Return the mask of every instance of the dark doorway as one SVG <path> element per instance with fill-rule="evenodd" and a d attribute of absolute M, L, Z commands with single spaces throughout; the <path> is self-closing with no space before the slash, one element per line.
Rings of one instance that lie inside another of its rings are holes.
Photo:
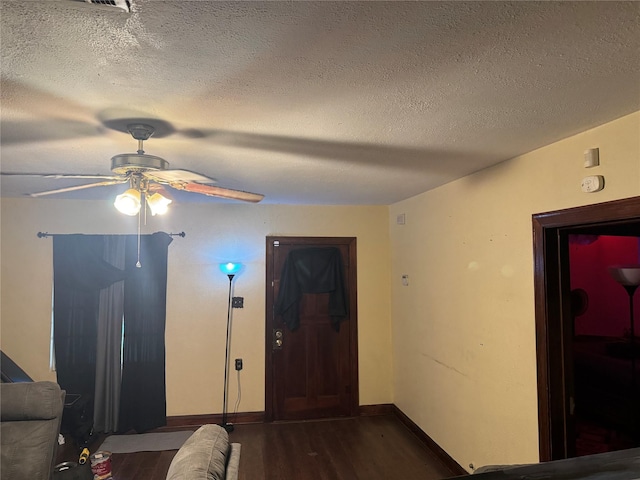
<path fill-rule="evenodd" d="M 266 286 L 265 417 L 266 421 L 297 420 L 350 416 L 357 415 L 359 401 L 358 392 L 357 327 L 356 239 L 351 237 L 342 238 L 316 237 L 266 237 Z M 310 247 L 334 247 L 339 250 L 342 260 L 345 292 L 348 305 L 348 315 L 341 323 L 338 332 L 333 328 L 328 310 L 329 293 L 304 294 L 299 305 L 299 327 L 292 331 L 286 327 L 281 316 L 275 314 L 274 307 L 280 287 L 280 277 L 285 260 L 290 251 Z"/>
<path fill-rule="evenodd" d="M 640 197 L 533 215 L 534 245 L 534 275 L 538 381 L 539 429 L 540 461 L 546 461 L 572 457 L 576 455 L 576 436 L 577 432 L 576 399 L 574 332 L 575 302 L 572 310 L 570 254 L 570 239 L 579 236 L 640 236 Z"/>
<path fill-rule="evenodd" d="M 629 293 L 616 279 L 620 273 L 614 270 L 619 266 L 640 265 L 640 236 L 616 233 L 631 232 L 633 225 L 627 225 L 609 234 L 569 234 L 570 281 L 573 323 L 572 361 L 574 377 L 575 456 L 582 456 L 632 448 L 639 445 L 636 440 L 638 428 L 639 398 L 636 377 L 640 379 L 640 345 L 636 345 L 635 322 L 630 323 Z M 640 296 L 633 295 L 635 310 L 640 312 Z"/>

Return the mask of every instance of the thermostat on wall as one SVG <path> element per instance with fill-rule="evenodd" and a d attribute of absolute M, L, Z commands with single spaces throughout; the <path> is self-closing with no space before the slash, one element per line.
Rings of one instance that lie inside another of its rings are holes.
<path fill-rule="evenodd" d="M 583 192 L 587 193 L 591 193 L 599 191 L 604 188 L 604 177 L 600 175 L 591 175 L 593 176 L 588 176 L 582 179 L 581 188 Z"/>

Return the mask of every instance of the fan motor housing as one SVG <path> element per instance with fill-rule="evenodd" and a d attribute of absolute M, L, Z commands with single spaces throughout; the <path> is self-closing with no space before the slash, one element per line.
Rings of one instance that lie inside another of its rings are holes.
<path fill-rule="evenodd" d="M 122 175 L 137 171 L 158 170 L 166 170 L 170 164 L 167 161 L 160 157 L 144 154 L 131 153 L 129 154 L 121 154 L 113 156 L 111 160 L 111 169 L 114 173 Z"/>

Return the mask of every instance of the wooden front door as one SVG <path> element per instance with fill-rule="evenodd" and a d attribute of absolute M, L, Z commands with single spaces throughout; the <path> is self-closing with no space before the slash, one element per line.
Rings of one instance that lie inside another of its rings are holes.
<path fill-rule="evenodd" d="M 266 302 L 267 306 L 266 331 L 265 417 L 267 421 L 290 420 L 302 420 L 356 415 L 358 407 L 357 337 L 356 258 L 356 238 L 296 237 L 267 237 L 266 254 Z M 281 271 L 288 253 L 293 250 L 308 247 L 337 247 L 341 253 L 348 311 L 348 316 L 342 321 L 338 332 L 331 326 L 331 318 L 328 314 L 329 293 L 313 294 L 305 293 L 299 305 L 300 326 L 293 332 L 284 325 L 282 317 L 274 313 L 274 305 L 279 292 Z"/>

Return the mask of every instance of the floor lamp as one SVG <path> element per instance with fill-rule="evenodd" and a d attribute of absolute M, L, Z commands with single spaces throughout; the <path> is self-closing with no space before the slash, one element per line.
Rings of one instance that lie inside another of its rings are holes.
<path fill-rule="evenodd" d="M 233 279 L 240 270 L 243 264 L 229 262 L 220 264 L 220 268 L 223 273 L 226 274 L 229 280 L 228 301 L 227 321 L 226 330 L 225 363 L 224 368 L 223 408 L 222 419 L 221 425 L 227 432 L 231 432 L 234 430 L 234 426 L 227 422 L 227 404 L 228 382 L 229 360 L 231 333 L 232 303 L 232 291 Z"/>
<path fill-rule="evenodd" d="M 631 364 L 631 398 L 634 405 L 636 404 L 636 398 L 637 394 L 636 389 L 637 376 L 636 367 L 635 325 L 634 314 L 634 294 L 640 283 L 640 265 L 632 265 L 628 266 L 618 266 L 610 267 L 609 271 L 612 277 L 626 289 L 629 299 L 630 331 L 630 340 L 629 345 Z M 638 427 L 635 417 L 634 418 L 634 432 Z"/>

